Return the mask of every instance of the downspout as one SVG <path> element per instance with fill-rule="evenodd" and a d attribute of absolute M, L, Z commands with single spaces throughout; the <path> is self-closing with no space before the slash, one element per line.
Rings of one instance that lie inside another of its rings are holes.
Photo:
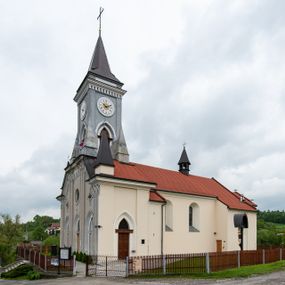
<path fill-rule="evenodd" d="M 161 206 L 161 255 L 163 255 L 164 239 L 164 230 L 163 215 L 163 211 L 164 213 L 163 209 L 166 204 L 167 203 L 163 203 Z"/>
<path fill-rule="evenodd" d="M 95 229 L 95 255 L 98 255 L 98 235 L 99 237 L 98 229 L 99 231 L 98 224 L 98 211 L 99 213 L 98 208 L 99 189 L 97 189 L 95 191 L 95 206 L 94 204 L 95 210 L 95 221 L 94 221 L 96 226 Z M 97 187 L 99 188 L 99 186 Z"/>

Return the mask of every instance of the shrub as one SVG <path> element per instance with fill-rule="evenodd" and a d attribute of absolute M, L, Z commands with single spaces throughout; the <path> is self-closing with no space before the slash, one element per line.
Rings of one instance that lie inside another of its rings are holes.
<path fill-rule="evenodd" d="M 39 272 L 32 270 L 33 271 L 29 271 L 27 275 L 27 278 L 30 280 L 36 280 L 41 278 L 41 274 Z"/>

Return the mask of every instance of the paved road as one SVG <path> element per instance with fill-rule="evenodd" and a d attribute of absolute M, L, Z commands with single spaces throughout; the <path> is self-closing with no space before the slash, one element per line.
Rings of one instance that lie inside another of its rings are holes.
<path fill-rule="evenodd" d="M 119 278 L 92 278 L 74 277 L 54 279 L 48 280 L 26 281 L 16 281 L 0 280 L 0 285 L 26 285 L 30 284 L 35 285 L 53 285 L 57 284 L 62 285 L 123 285 L 131 284 L 142 285 L 213 285 L 211 284 L 220 285 L 280 285 L 285 285 L 285 271 L 281 271 L 265 275 L 248 278 L 240 279 L 221 280 L 217 281 L 213 280 L 200 280 L 178 279 L 167 279 L 145 280 L 139 280 Z"/>

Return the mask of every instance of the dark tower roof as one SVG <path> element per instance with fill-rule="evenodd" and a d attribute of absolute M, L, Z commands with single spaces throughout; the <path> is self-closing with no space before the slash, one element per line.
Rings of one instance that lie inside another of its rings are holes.
<path fill-rule="evenodd" d="M 181 156 L 178 163 L 179 167 L 179 172 L 180 172 L 184 174 L 188 175 L 190 170 L 189 171 L 189 167 L 191 164 L 190 162 L 184 145 L 183 150 Z"/>
<path fill-rule="evenodd" d="M 99 137 L 100 137 L 100 144 L 95 165 L 95 166 L 102 165 L 114 166 L 113 160 L 109 143 L 109 138 L 108 133 L 106 129 L 103 129 Z"/>
<path fill-rule="evenodd" d="M 112 81 L 122 86 L 124 84 L 118 80 L 111 71 L 108 61 L 103 42 L 101 36 L 99 35 L 93 55 L 91 61 L 88 71 L 102 78 L 103 79 Z"/>

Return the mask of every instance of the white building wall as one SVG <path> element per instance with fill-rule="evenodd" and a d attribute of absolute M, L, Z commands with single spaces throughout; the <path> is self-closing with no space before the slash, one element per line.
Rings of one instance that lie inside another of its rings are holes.
<path fill-rule="evenodd" d="M 118 255 L 118 235 L 115 231 L 123 217 L 128 221 L 130 227 L 133 231 L 130 235 L 130 256 L 161 254 L 161 219 L 163 215 L 163 254 L 180 253 L 216 252 L 216 240 L 222 240 L 222 251 L 239 250 L 238 239 L 238 229 L 234 227 L 233 218 L 234 214 L 245 212 L 229 210 L 226 205 L 213 198 L 203 197 L 159 191 L 164 198 L 172 202 L 173 226 L 173 231 L 165 231 L 165 207 L 162 215 L 162 203 L 149 202 L 149 188 L 134 186 L 127 187 L 122 185 L 106 182 L 100 182 L 100 187 L 98 199 L 98 229 L 94 229 L 92 244 L 96 245 L 96 231 L 98 231 L 98 255 Z M 77 247 L 76 224 L 78 217 L 80 221 L 80 250 L 89 253 L 88 226 L 90 216 L 96 214 L 94 199 L 89 197 L 91 186 L 86 180 L 86 170 L 80 167 L 81 171 L 68 175 L 63 191 L 66 198 L 62 206 L 62 219 L 61 246 L 72 246 L 72 250 L 76 251 Z M 256 212 L 247 212 L 249 228 L 244 230 L 244 249 L 256 249 Z M 189 206 L 193 203 L 198 204 L 198 232 L 189 231 Z M 79 203 L 75 201 L 75 190 L 80 189 L 80 196 Z M 69 235 L 66 230 L 66 220 L 69 225 Z M 68 207 L 65 206 L 68 201 Z"/>
<path fill-rule="evenodd" d="M 215 247 L 213 251 L 217 251 L 217 240 L 221 240 L 222 242 L 222 251 L 226 251 L 228 247 L 228 239 L 231 238 L 228 234 L 227 228 L 228 226 L 228 210 L 227 206 L 220 202 L 221 201 L 216 200 L 215 207 L 215 222 L 216 228 L 214 236 L 215 241 Z"/>
<path fill-rule="evenodd" d="M 227 215 L 228 219 L 227 224 L 228 225 L 227 229 L 229 238 L 228 241 L 226 250 L 230 251 L 235 250 L 240 250 L 238 236 L 238 228 L 234 228 L 234 215 L 237 214 L 246 214 L 248 218 L 248 228 L 243 229 L 243 249 L 246 250 L 255 250 L 256 248 L 256 213 L 247 211 L 229 210 Z"/>
<path fill-rule="evenodd" d="M 213 251 L 215 248 L 214 235 L 215 229 L 215 225 L 213 217 L 215 216 L 215 199 L 172 193 L 161 192 L 164 198 L 171 201 L 173 205 L 173 231 L 164 231 L 164 254 L 179 253 L 196 253 L 209 251 Z M 199 213 L 198 232 L 189 231 L 189 207 L 192 203 L 196 203 L 198 206 Z"/>

